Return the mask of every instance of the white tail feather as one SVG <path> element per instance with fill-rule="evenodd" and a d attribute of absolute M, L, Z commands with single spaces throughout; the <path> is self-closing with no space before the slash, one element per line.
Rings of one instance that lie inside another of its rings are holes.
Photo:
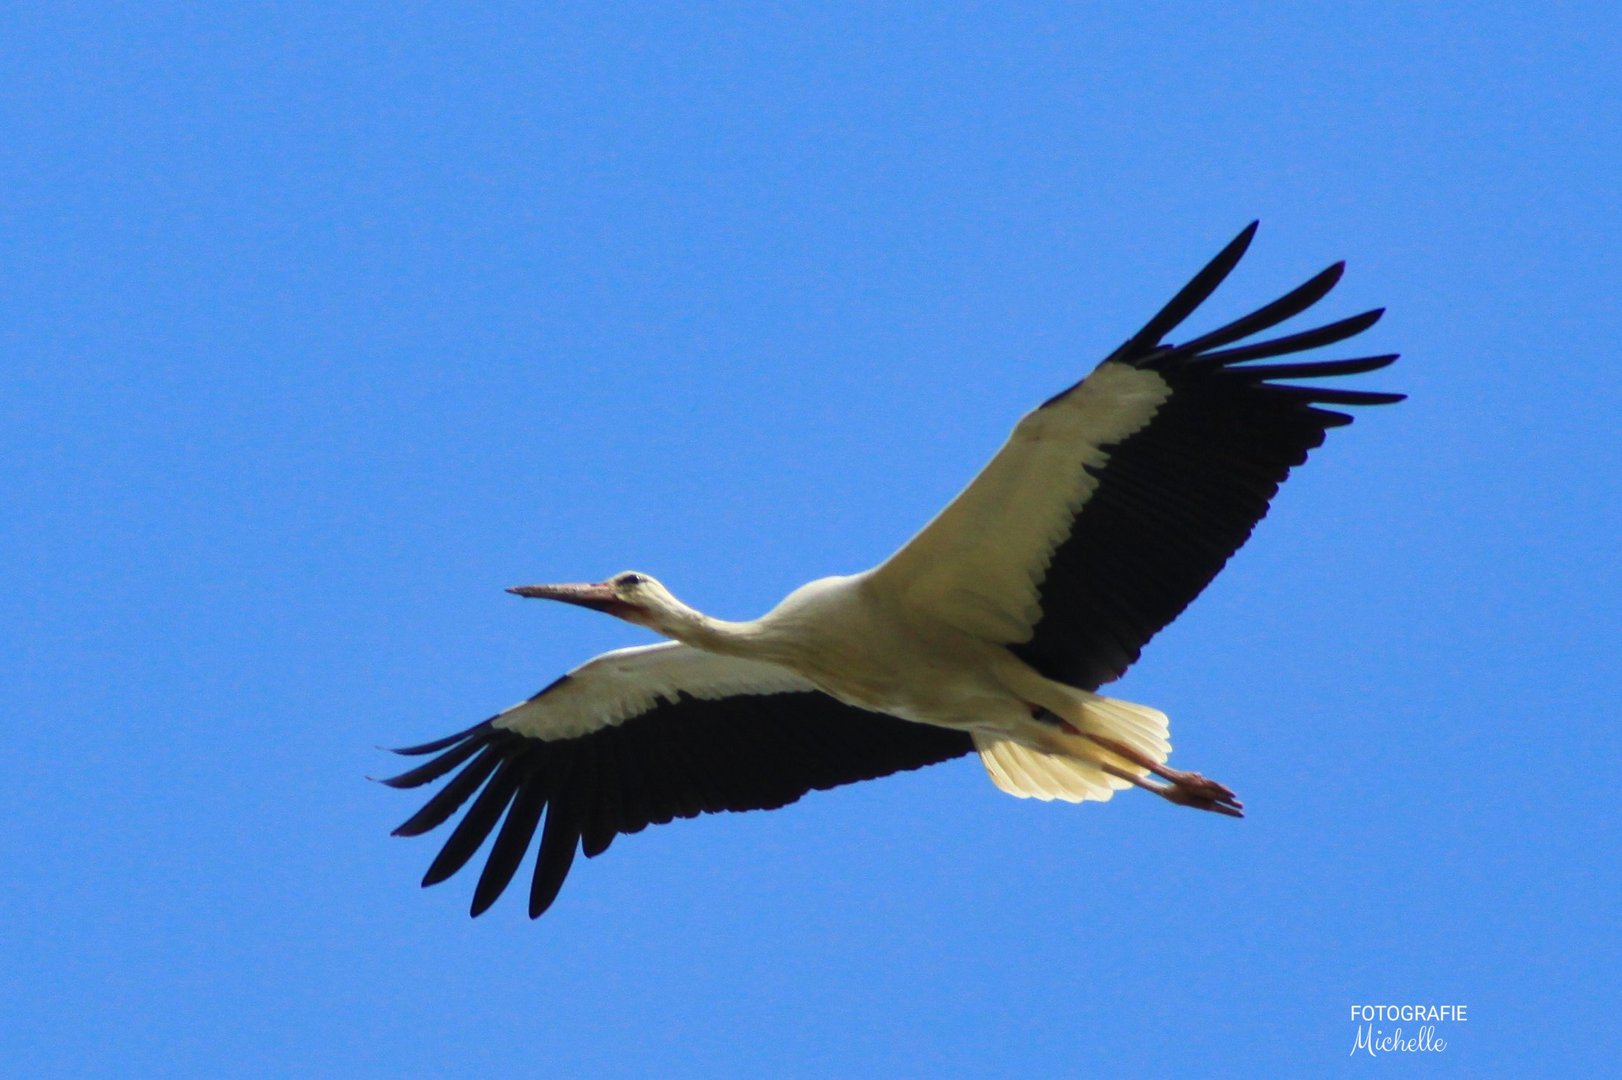
<path fill-rule="evenodd" d="M 1018 797 L 1073 802 L 1109 800 L 1115 791 L 1130 786 L 1129 782 L 1103 771 L 1102 764 L 1142 775 L 1147 771 L 1104 751 L 1089 740 L 1069 735 L 1064 741 L 1065 753 L 1049 753 L 1003 738 L 975 732 L 974 741 L 989 776 L 1000 789 Z M 1157 709 L 1089 693 L 1065 719 L 1081 732 L 1095 734 L 1125 743 L 1156 762 L 1165 762 L 1171 750 L 1167 717 Z"/>

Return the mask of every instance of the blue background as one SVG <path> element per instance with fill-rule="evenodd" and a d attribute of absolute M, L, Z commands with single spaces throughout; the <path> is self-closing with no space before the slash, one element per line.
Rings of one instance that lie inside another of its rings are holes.
<path fill-rule="evenodd" d="M 1619 567 L 1619 24 L 1614 5 L 1138 3 L 1113 5 L 138 5 L 13 5 L 0 15 L 0 613 L 3 710 L 0 1052 L 10 1074 L 715 1076 L 1443 1073 L 1574 1075 L 1617 1058 Z M 438 737 L 524 696 L 593 652 L 646 638 L 612 619 L 503 596 L 505 585 L 649 570 L 702 610 L 749 618 L 805 579 L 878 562 L 972 475 L 1023 411 L 1087 371 L 1253 216 L 1264 221 L 1254 252 L 1192 329 L 1247 311 L 1341 257 L 1351 266 L 1325 317 L 1389 304 L 1388 318 L 1342 355 L 1400 349 L 1400 365 L 1352 384 L 1413 395 L 1341 432 L 1288 484 L 1254 542 L 1114 691 L 1170 712 L 1178 762 L 1227 781 L 1248 803 L 1245 822 L 1182 811 L 1136 793 L 1082 808 L 1006 798 L 971 760 L 816 796 L 780 813 L 713 817 L 650 830 L 577 867 L 554 910 L 532 925 L 513 896 L 470 922 L 470 875 L 424 893 L 415 885 L 437 844 L 387 837 L 419 800 L 366 782 L 397 767 L 375 748 Z M 1352 1059 L 1351 1004 L 1466 1003 L 1442 1055 Z"/>

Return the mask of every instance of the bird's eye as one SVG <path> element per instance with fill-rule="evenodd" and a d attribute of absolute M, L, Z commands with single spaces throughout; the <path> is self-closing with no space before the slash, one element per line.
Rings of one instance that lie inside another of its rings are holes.
<path fill-rule="evenodd" d="M 644 583 L 646 579 L 643 575 L 635 573 L 628 573 L 620 575 L 615 582 L 622 587 L 627 587 L 640 585 Z"/>

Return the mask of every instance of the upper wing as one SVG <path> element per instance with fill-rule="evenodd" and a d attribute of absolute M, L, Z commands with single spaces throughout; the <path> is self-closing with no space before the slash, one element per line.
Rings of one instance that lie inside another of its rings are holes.
<path fill-rule="evenodd" d="M 673 642 L 608 652 L 570 672 L 529 700 L 456 735 L 397 752 L 437 757 L 385 783 L 402 788 L 419 787 L 461 769 L 419 812 L 395 830 L 396 835 L 417 836 L 447 821 L 476 791 L 480 792 L 423 878 L 425 887 L 448 878 L 468 862 L 499 821 L 501 825 L 475 890 L 471 914 L 482 913 L 508 885 L 539 827 L 541 838 L 530 893 L 530 916 L 535 918 L 551 906 L 579 848 L 590 858 L 605 850 L 616 835 L 704 812 L 776 808 L 810 792 L 943 761 L 974 749 L 969 734 L 910 722 L 844 705 L 788 670 L 769 663 L 718 656 Z"/>
<path fill-rule="evenodd" d="M 1210 295 L 1240 260 L 1256 230 L 1253 222 L 1137 333 L 1080 382 L 1024 417 L 987 467 L 922 531 L 873 572 L 871 582 L 904 605 L 991 640 L 1001 641 L 1045 676 L 1091 690 L 1121 675 L 1149 640 L 1185 608 L 1247 539 L 1288 471 L 1324 440 L 1326 429 L 1350 423 L 1352 417 L 1321 405 L 1371 405 L 1401 401 L 1403 395 L 1284 385 L 1277 381 L 1348 375 L 1384 368 L 1397 356 L 1253 366 L 1243 364 L 1336 343 L 1371 327 L 1383 313 L 1378 309 L 1302 332 L 1229 348 L 1313 306 L 1338 282 L 1344 265 L 1338 263 L 1273 303 L 1181 346 L 1160 341 Z"/>

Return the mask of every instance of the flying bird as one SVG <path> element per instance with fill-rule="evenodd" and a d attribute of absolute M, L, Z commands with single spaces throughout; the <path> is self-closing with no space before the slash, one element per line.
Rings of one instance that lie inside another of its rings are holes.
<path fill-rule="evenodd" d="M 1297 384 L 1382 369 L 1397 356 L 1255 364 L 1342 342 L 1375 324 L 1382 308 L 1266 340 L 1246 342 L 1318 303 L 1342 277 L 1339 262 L 1260 310 L 1177 345 L 1163 341 L 1228 277 L 1254 237 L 1252 222 L 1137 332 L 1080 381 L 1027 414 L 981 473 L 911 540 L 870 571 L 812 581 L 752 622 L 724 621 L 690 608 L 647 573 L 624 572 L 597 583 L 518 586 L 509 592 L 583 606 L 653 630 L 670 641 L 606 652 L 570 671 L 525 701 L 456 734 L 396 752 L 428 760 L 384 783 L 413 789 L 451 777 L 395 834 L 413 837 L 440 826 L 467 806 L 422 881 L 431 886 L 458 872 L 495 832 L 470 908 L 477 917 L 506 889 L 540 831 L 528 902 L 532 919 L 552 905 L 577 853 L 596 857 L 619 835 L 701 813 L 780 808 L 805 794 L 976 753 L 998 789 L 1028 799 L 1101 802 L 1134 785 L 1180 805 L 1240 818 L 1243 806 L 1227 786 L 1169 766 L 1168 718 L 1159 710 L 1098 694 L 1138 658 L 1144 645 L 1195 598 L 1250 535 L 1287 473 L 1351 417 L 1337 408 L 1397 403 L 1404 395 Z"/>

